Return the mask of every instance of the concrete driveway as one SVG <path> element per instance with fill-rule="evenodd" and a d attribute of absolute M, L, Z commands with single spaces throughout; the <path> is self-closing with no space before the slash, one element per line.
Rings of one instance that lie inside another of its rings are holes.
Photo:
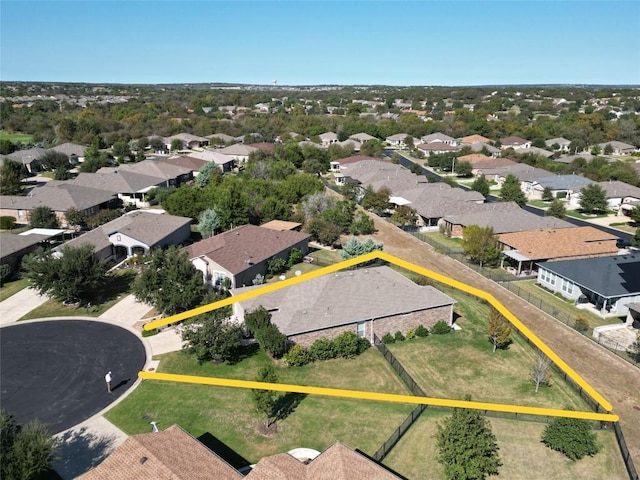
<path fill-rule="evenodd" d="M 134 295 L 129 295 L 99 316 L 99 318 L 111 321 L 115 323 L 131 327 L 135 325 L 135 323 L 141 320 L 152 308 L 150 305 L 143 303 L 137 301 Z"/>
<path fill-rule="evenodd" d="M 40 295 L 33 288 L 25 288 L 0 303 L 0 326 L 4 326 L 15 322 L 23 316 L 44 303 L 49 299 L 47 296 Z"/>

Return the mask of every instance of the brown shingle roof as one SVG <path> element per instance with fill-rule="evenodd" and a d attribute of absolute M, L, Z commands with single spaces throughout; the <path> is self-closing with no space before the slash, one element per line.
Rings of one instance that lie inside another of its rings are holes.
<path fill-rule="evenodd" d="M 278 455 L 262 459 L 247 476 L 247 480 L 381 480 L 397 480 L 401 478 L 359 453 L 337 441 L 309 463 L 305 465 L 287 454 Z"/>
<path fill-rule="evenodd" d="M 163 431 L 131 436 L 98 466 L 77 478 L 84 480 L 190 480 L 201 479 L 224 480 L 238 480 L 244 478 L 241 474 L 180 427 L 175 424 Z"/>
<path fill-rule="evenodd" d="M 253 264 L 262 262 L 283 251 L 299 242 L 309 238 L 309 234 L 293 231 L 277 231 L 252 225 L 244 225 L 208 238 L 187 247 L 188 254 L 190 258 L 205 256 L 217 263 L 234 275 L 244 271 L 247 267 L 247 260 L 250 259 Z"/>
<path fill-rule="evenodd" d="M 476 134 L 474 134 L 469 136 L 464 137 L 461 139 L 461 143 L 465 144 L 480 143 L 487 143 L 491 140 L 483 136 Z"/>
<path fill-rule="evenodd" d="M 616 243 L 617 237 L 590 226 L 556 229 L 545 229 L 508 233 L 499 235 L 500 242 L 510 247 L 531 260 L 561 259 L 568 257 L 607 255 L 616 254 L 618 250 Z"/>

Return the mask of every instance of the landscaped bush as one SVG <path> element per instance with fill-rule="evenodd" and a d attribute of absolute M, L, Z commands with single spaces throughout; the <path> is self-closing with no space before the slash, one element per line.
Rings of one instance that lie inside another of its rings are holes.
<path fill-rule="evenodd" d="M 415 333 L 415 335 L 418 337 L 426 337 L 429 335 L 429 331 L 422 325 L 420 325 L 416 328 Z"/>
<path fill-rule="evenodd" d="M 287 267 L 287 262 L 283 258 L 277 257 L 273 257 L 268 261 L 268 265 L 267 269 L 268 275 L 274 276 L 286 271 Z"/>
<path fill-rule="evenodd" d="M 385 344 L 392 344 L 396 342 L 395 338 L 392 334 L 388 332 L 383 336 L 382 341 Z"/>
<path fill-rule="evenodd" d="M 10 230 L 14 228 L 15 224 L 15 218 L 12 216 L 0 216 L 0 229 L 3 230 Z"/>
<path fill-rule="evenodd" d="M 143 329 L 141 333 L 141 336 L 144 337 L 148 337 L 153 336 L 159 333 L 159 330 L 157 329 L 145 330 Z"/>
<path fill-rule="evenodd" d="M 10 265 L 6 264 L 0 264 L 0 285 L 2 285 L 7 282 L 10 281 L 14 274 L 13 270 Z"/>
<path fill-rule="evenodd" d="M 405 339 L 405 338 L 401 331 L 396 331 L 394 335 L 394 339 L 399 342 L 404 341 Z"/>
<path fill-rule="evenodd" d="M 564 454 L 572 460 L 578 460 L 586 456 L 592 456 L 598 453 L 600 447 L 597 442 L 597 437 L 586 420 L 569 418 L 555 418 L 545 429 L 542 438 L 542 442 L 550 448 Z"/>
<path fill-rule="evenodd" d="M 354 358 L 361 353 L 368 349 L 370 345 L 366 339 L 358 337 L 356 333 L 352 332 L 344 332 L 334 339 L 334 344 L 337 356 L 345 358 Z"/>
<path fill-rule="evenodd" d="M 270 324 L 270 314 L 264 307 L 260 307 L 245 315 L 245 325 L 249 332 L 251 334 L 255 337 L 257 331 L 258 331 Z"/>
<path fill-rule="evenodd" d="M 314 360 L 327 360 L 331 359 L 336 358 L 336 354 L 334 342 L 326 338 L 320 338 L 313 343 L 310 348 L 310 353 Z"/>
<path fill-rule="evenodd" d="M 438 335 L 446 334 L 450 333 L 451 329 L 445 321 L 441 320 L 437 322 L 436 322 L 434 326 L 431 328 L 430 333 Z"/>
<path fill-rule="evenodd" d="M 282 334 L 276 325 L 270 323 L 269 325 L 258 331 L 255 335 L 256 339 L 262 348 L 274 357 L 279 358 L 286 354 L 290 346 L 290 343 L 286 335 Z"/>
<path fill-rule="evenodd" d="M 405 336 L 406 340 L 410 340 L 414 338 L 415 338 L 416 334 L 415 333 L 415 329 L 410 329 L 406 332 Z"/>
<path fill-rule="evenodd" d="M 288 257 L 287 266 L 290 268 L 299 263 L 302 261 L 303 255 L 301 250 L 297 248 L 292 248 L 290 252 Z"/>
<path fill-rule="evenodd" d="M 302 366 L 310 363 L 313 359 L 309 351 L 300 345 L 295 344 L 283 357 L 283 359 L 286 364 L 290 366 Z"/>

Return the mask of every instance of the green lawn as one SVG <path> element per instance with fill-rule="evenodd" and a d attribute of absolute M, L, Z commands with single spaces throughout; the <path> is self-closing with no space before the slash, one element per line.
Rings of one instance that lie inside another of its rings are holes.
<path fill-rule="evenodd" d="M 605 218 L 616 212 L 607 212 L 599 214 L 585 214 L 578 210 L 567 210 L 566 215 L 572 217 L 585 220 L 593 219 L 598 218 Z"/>
<path fill-rule="evenodd" d="M 249 390 L 152 381 L 147 380 L 105 416 L 128 434 L 148 432 L 151 419 L 157 421 L 160 428 L 166 428 L 176 422 L 196 437 L 208 432 L 213 434 L 251 462 L 257 462 L 261 457 L 283 452 L 301 446 L 322 450 L 338 440 L 354 448 L 359 448 L 371 455 L 381 446 L 412 410 L 414 406 L 381 402 L 328 398 L 317 396 L 298 397 L 299 403 L 288 417 L 278 423 L 278 435 L 264 437 L 255 430 L 261 418 L 255 411 Z M 373 348 L 354 360 L 332 360 L 298 368 L 276 367 L 280 382 L 407 394 L 407 390 L 378 352 Z M 160 356 L 159 371 L 166 372 L 253 380 L 260 366 L 270 361 L 261 351 L 232 366 L 207 364 L 200 365 L 191 357 L 180 351 Z"/>
<path fill-rule="evenodd" d="M 616 479 L 628 479 L 613 431 L 596 431 L 602 449 L 597 455 L 574 462 L 570 461 L 560 454 L 548 448 L 539 441 L 546 424 L 494 418 L 488 417 L 498 443 L 500 457 L 503 464 L 499 471 L 499 478 L 514 480 L 578 479 L 583 480 Z M 437 423 L 442 421 L 448 413 L 427 409 L 383 461 L 383 463 L 411 480 L 436 480 L 444 478 L 443 467 L 435 460 L 437 452 L 433 438 L 437 430 Z"/>
<path fill-rule="evenodd" d="M 0 301 L 3 301 L 10 297 L 19 291 L 27 287 L 29 283 L 27 279 L 22 278 L 22 279 L 15 280 L 4 284 L 0 288 Z"/>
<path fill-rule="evenodd" d="M 485 331 L 489 308 L 467 296 L 446 291 L 457 300 L 455 311 L 460 317 L 455 321 L 462 329 L 446 335 L 431 335 L 424 339 L 417 339 L 393 344 L 388 347 L 427 395 L 440 398 L 463 399 L 466 394 L 470 394 L 473 400 L 486 402 L 562 409 L 569 406 L 577 410 L 591 410 L 582 398 L 551 369 L 551 386 L 542 388 L 536 394 L 534 385 L 529 378 L 537 355 L 517 333 L 512 332 L 511 338 L 513 342 L 508 348 L 492 351 L 493 347 L 487 338 Z"/>
<path fill-rule="evenodd" d="M 15 143 L 18 142 L 27 143 L 31 142 L 33 137 L 29 134 L 19 133 L 13 133 L 7 132 L 3 130 L 0 130 L 0 140 L 7 139 Z"/>
<path fill-rule="evenodd" d="M 61 316 L 81 316 L 98 317 L 130 293 L 130 288 L 136 273 L 132 270 L 118 270 L 111 275 L 107 282 L 93 293 L 91 303 L 92 307 L 86 308 L 83 306 L 76 307 L 70 306 L 65 306 L 57 300 L 51 299 L 23 316 L 20 320 L 26 320 L 38 318 L 45 318 Z"/>

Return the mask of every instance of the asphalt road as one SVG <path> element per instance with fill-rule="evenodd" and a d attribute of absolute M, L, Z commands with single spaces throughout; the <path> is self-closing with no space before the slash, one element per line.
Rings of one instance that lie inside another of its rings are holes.
<path fill-rule="evenodd" d="M 19 323 L 0 329 L 0 404 L 3 410 L 13 413 L 18 423 L 22 424 L 35 419 L 48 425 L 52 434 L 59 433 L 89 418 L 102 410 L 126 392 L 136 381 L 138 372 L 144 368 L 146 354 L 142 342 L 132 333 L 118 326 L 103 322 L 84 320 L 56 320 L 52 319 L 33 323 Z M 104 376 L 109 369 L 113 374 L 112 393 L 107 392 Z"/>

